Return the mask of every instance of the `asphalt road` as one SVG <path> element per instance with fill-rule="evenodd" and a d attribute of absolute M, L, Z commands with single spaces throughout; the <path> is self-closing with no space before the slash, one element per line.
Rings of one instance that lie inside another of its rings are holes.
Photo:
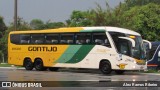
<path fill-rule="evenodd" d="M 98 70 L 89 70 L 81 69 L 83 70 L 75 69 L 60 69 L 60 70 L 56 72 L 48 71 L 37 71 L 33 70 L 31 71 L 27 71 L 24 69 L 19 69 L 12 67 L 14 68 L 0 68 L 0 79 L 1 83 L 5 81 L 5 82 L 9 81 L 7 82 L 24 83 L 22 84 L 27 83 L 28 86 L 28 82 L 30 83 L 37 81 L 37 83 L 41 83 L 42 88 L 38 87 L 39 88 L 20 88 L 23 86 L 21 85 L 18 89 L 15 85 L 15 84 L 11 87 L 15 86 L 14 88 L 0 88 L 0 90 L 15 90 L 19 89 L 24 90 L 36 90 L 34 89 L 43 90 L 73 90 L 71 89 L 78 90 L 121 90 L 125 90 L 123 89 L 130 90 L 156 90 L 160 89 L 159 87 L 153 86 L 155 85 L 160 86 L 160 83 L 158 82 L 152 82 L 155 81 L 160 81 L 160 74 L 156 74 L 150 73 L 152 74 L 147 74 L 136 72 L 126 72 L 122 75 L 118 75 L 114 73 L 113 73 L 109 75 L 105 75 L 101 74 Z M 137 83 L 141 85 L 142 85 L 146 82 L 149 85 L 148 83 L 151 83 L 150 86 L 126 86 L 132 84 L 133 84 L 133 82 L 137 85 Z"/>

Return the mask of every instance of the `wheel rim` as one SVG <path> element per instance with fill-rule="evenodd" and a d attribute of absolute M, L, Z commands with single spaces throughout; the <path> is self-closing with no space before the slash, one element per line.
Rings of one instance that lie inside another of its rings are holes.
<path fill-rule="evenodd" d="M 25 61 L 25 66 L 26 70 L 29 70 L 33 69 L 33 65 L 31 61 L 30 60 L 26 60 L 28 61 Z"/>
<path fill-rule="evenodd" d="M 31 66 L 31 64 L 28 60 L 26 66 L 28 68 L 32 67 Z"/>
<path fill-rule="evenodd" d="M 102 68 L 103 73 L 104 72 L 108 72 L 109 68 L 110 67 L 106 64 L 104 64 Z"/>
<path fill-rule="evenodd" d="M 41 62 L 37 62 L 36 64 L 36 68 L 39 69 L 41 69 L 42 66 Z"/>
<path fill-rule="evenodd" d="M 110 74 L 112 70 L 111 69 L 110 63 L 108 62 L 104 62 L 106 61 L 102 62 L 101 61 L 100 68 L 101 72 L 104 74 Z"/>
<path fill-rule="evenodd" d="M 40 71 L 43 70 L 44 66 L 43 68 L 43 62 L 40 60 L 36 60 L 35 63 L 35 69 Z"/>

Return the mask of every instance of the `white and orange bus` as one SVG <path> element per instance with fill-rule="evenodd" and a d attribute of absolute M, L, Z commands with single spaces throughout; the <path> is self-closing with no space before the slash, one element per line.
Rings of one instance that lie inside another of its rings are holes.
<path fill-rule="evenodd" d="M 140 34 L 131 30 L 115 27 L 74 27 L 70 28 L 66 28 L 50 29 L 45 30 L 25 31 L 14 31 L 9 33 L 8 44 L 8 63 L 11 64 L 15 65 L 24 66 L 26 70 L 31 70 L 34 68 L 37 70 L 47 70 L 45 69 L 49 68 L 49 70 L 54 71 L 58 70 L 60 68 L 79 68 L 100 69 L 101 73 L 108 74 L 112 72 L 110 71 L 115 71 L 116 73 L 121 74 L 125 71 L 128 70 L 142 70 L 146 69 L 145 53 L 145 49 L 143 47 L 143 42 Z"/>

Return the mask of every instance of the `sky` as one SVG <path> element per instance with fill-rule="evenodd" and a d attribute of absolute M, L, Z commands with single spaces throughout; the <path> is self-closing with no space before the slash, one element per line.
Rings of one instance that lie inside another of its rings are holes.
<path fill-rule="evenodd" d="M 96 8 L 96 3 L 98 3 L 102 8 L 106 8 L 105 2 L 108 1 L 109 5 L 113 8 L 119 4 L 119 3 L 125 1 L 123 0 L 18 0 L 18 16 L 24 19 L 25 21 L 29 22 L 33 19 L 40 19 L 44 21 L 45 22 L 49 20 L 53 21 L 54 22 L 65 22 L 65 20 L 69 19 L 70 16 L 73 10 L 78 10 L 85 11 L 87 10 Z M 9 23 L 13 22 L 14 12 L 14 0 L 0 0 L 0 17 L 1 15 L 4 19 L 6 25 L 9 25 Z"/>

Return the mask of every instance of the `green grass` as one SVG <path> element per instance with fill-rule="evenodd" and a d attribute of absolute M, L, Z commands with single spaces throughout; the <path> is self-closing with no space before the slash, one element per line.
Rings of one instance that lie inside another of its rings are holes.
<path fill-rule="evenodd" d="M 160 73 L 160 71 L 154 70 L 147 70 L 149 71 L 144 71 L 144 73 Z"/>
<path fill-rule="evenodd" d="M 11 67 L 13 66 L 7 63 L 0 63 L 0 67 Z M 20 68 L 23 66 L 16 66 L 14 67 Z"/>
<path fill-rule="evenodd" d="M 1 62 L 0 67 L 10 67 L 12 66 L 6 63 L 4 63 L 2 64 Z"/>

